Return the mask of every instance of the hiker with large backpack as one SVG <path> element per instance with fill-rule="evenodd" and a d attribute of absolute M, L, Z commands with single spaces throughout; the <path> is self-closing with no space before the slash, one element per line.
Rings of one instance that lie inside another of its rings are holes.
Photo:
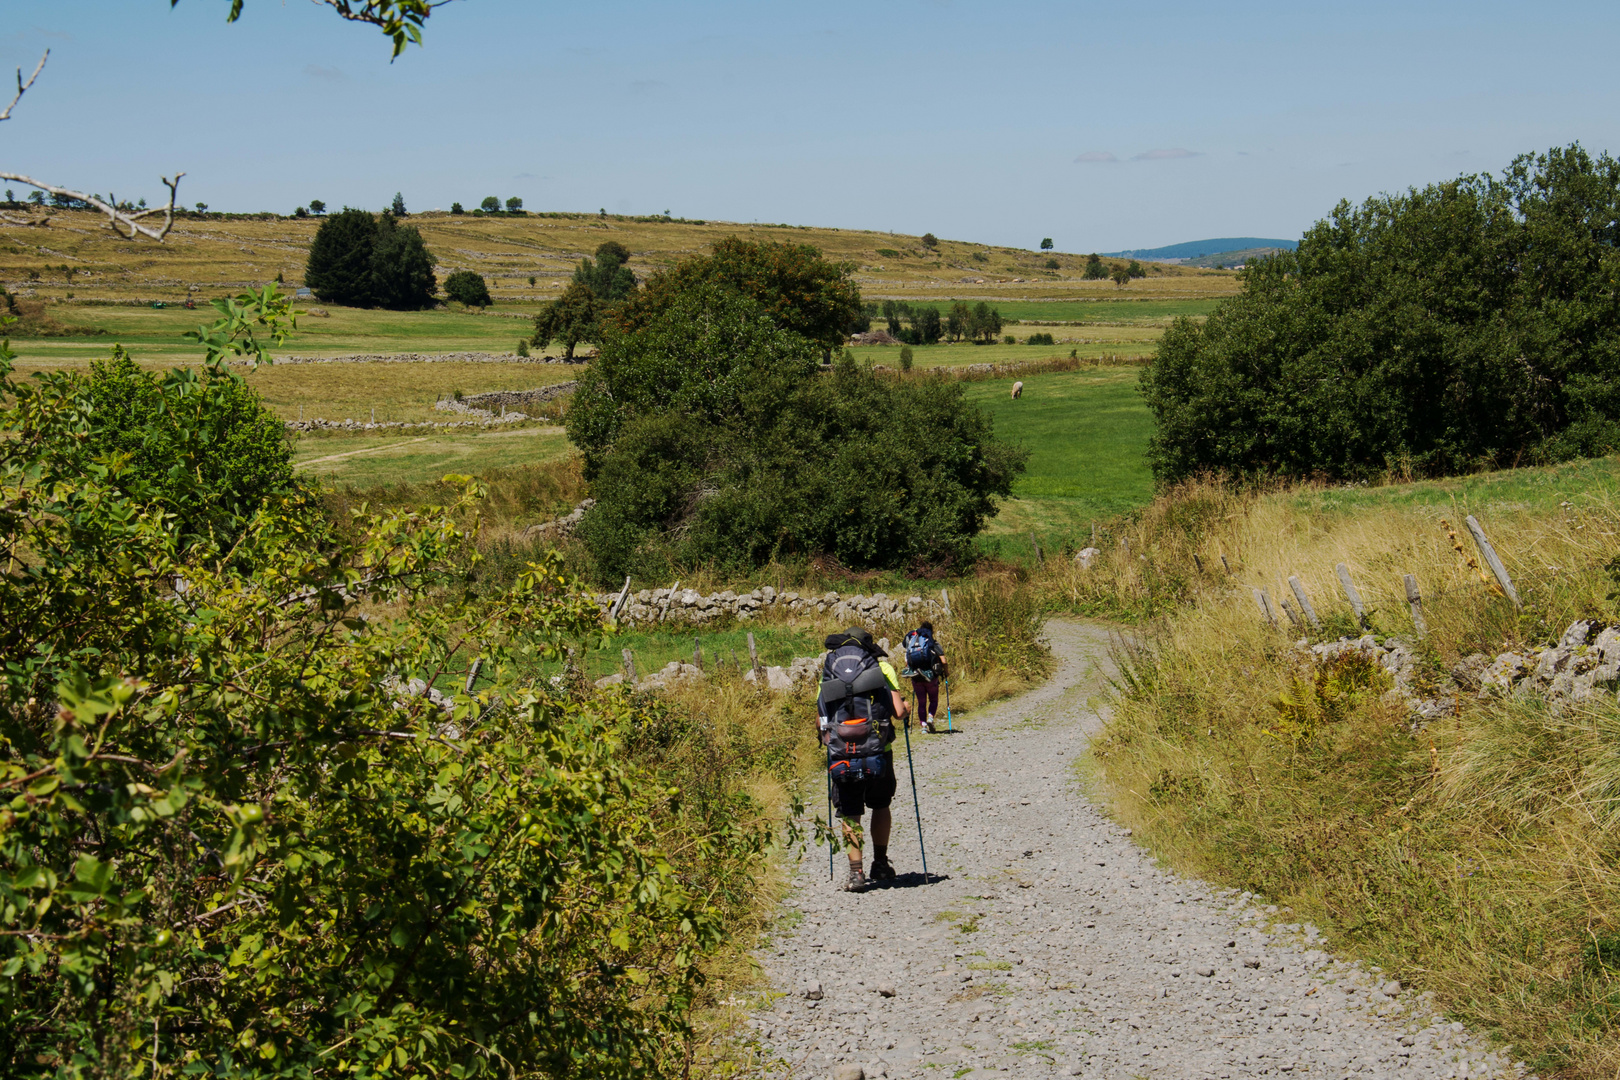
<path fill-rule="evenodd" d="M 925 732 L 936 733 L 935 720 L 938 706 L 940 679 L 948 677 L 948 668 L 944 654 L 935 637 L 931 622 L 923 621 L 918 628 L 908 633 L 904 640 L 906 675 L 910 676 L 915 697 L 920 725 Z"/>
<path fill-rule="evenodd" d="M 863 891 L 868 880 L 863 871 L 861 820 L 866 810 L 871 809 L 871 832 L 874 851 L 870 880 L 889 881 L 896 876 L 887 854 L 891 823 L 890 805 L 897 786 L 892 750 L 896 721 L 904 722 L 910 709 L 900 692 L 899 678 L 883 652 L 864 629 L 853 628 L 828 636 L 817 710 L 823 744 L 827 747 L 829 776 L 848 854 L 849 872 L 843 887 L 846 891 Z"/>

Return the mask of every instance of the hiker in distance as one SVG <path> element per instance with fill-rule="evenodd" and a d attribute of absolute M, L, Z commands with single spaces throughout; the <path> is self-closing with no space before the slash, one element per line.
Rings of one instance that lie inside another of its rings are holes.
<path fill-rule="evenodd" d="M 935 721 L 939 699 L 940 680 L 949 676 L 945 657 L 935 637 L 931 622 L 923 621 L 919 627 L 906 635 L 904 642 L 906 669 L 905 674 L 910 677 L 917 702 L 917 712 L 920 725 L 925 732 L 936 733 Z"/>
<path fill-rule="evenodd" d="M 898 786 L 891 747 L 896 737 L 894 722 L 905 722 L 910 710 L 893 667 L 865 629 L 854 628 L 828 636 L 823 645 L 828 649 L 818 701 L 820 736 L 828 751 L 829 776 L 837 814 L 841 819 L 849 863 L 845 891 L 862 891 L 868 882 L 863 870 L 861 818 L 869 808 L 874 856 L 871 866 L 871 881 L 887 881 L 897 876 L 886 855 L 891 827 L 890 804 Z"/>

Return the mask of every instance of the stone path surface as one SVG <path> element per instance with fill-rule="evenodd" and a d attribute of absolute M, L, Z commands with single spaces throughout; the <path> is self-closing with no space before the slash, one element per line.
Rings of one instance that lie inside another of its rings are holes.
<path fill-rule="evenodd" d="M 931 883 L 922 878 L 903 742 L 897 745 L 900 780 L 890 852 L 900 878 L 859 895 L 840 893 L 828 879 L 827 848 L 810 848 L 799 866 L 781 930 L 759 955 L 780 996 L 750 1019 L 775 1075 L 795 1078 L 1126 1077 L 1521 1077 L 1524 1071 L 1459 1026 L 1431 1015 L 1425 998 L 1403 991 L 1375 970 L 1333 961 L 1315 927 L 1282 924 L 1258 901 L 1167 872 L 1085 798 L 1072 765 L 1102 722 L 1094 705 L 1106 689 L 1107 633 L 1085 624 L 1054 621 L 1046 630 L 1060 667 L 1048 684 L 975 716 L 968 735 L 911 735 Z"/>

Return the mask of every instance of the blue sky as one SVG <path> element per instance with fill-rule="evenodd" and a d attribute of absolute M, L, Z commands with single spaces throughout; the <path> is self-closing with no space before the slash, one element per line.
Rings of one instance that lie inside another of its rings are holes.
<path fill-rule="evenodd" d="M 1031 247 L 1048 235 L 1066 252 L 1148 247 L 1211 236 L 1296 236 L 1337 202 L 1505 165 L 1517 153 L 1579 140 L 1590 149 L 1620 152 L 1620 6 L 1612 3 L 1108 3 L 963 2 L 657 3 L 617 0 L 565 5 L 518 0 L 460 0 L 431 17 L 425 46 L 388 63 L 388 44 L 374 29 L 346 25 L 308 0 L 248 0 L 241 22 L 226 26 L 223 0 L 64 0 L 0 0 L 0 65 L 31 68 L 45 46 L 53 51 L 46 72 L 0 132 L 0 167 L 95 191 L 156 199 L 159 175 L 186 169 L 181 198 L 220 209 L 288 211 L 312 198 L 379 209 L 399 190 L 413 210 L 519 195 L 530 209 L 593 210 L 868 228 Z"/>

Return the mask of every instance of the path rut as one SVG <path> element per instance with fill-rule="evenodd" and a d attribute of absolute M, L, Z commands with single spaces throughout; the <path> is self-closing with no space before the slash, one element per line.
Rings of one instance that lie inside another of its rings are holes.
<path fill-rule="evenodd" d="M 809 848 L 798 866 L 782 929 L 759 955 L 780 997 L 749 1020 L 775 1074 L 798 1078 L 1008 1077 L 1452 1077 L 1523 1076 L 1523 1071 L 1461 1027 L 1431 1015 L 1425 998 L 1401 991 L 1376 972 L 1332 959 L 1315 927 L 1281 924 L 1252 898 L 1167 872 L 1085 798 L 1072 766 L 1103 721 L 1089 699 L 1101 697 L 1109 667 L 1106 630 L 1055 620 L 1046 628 L 1059 668 L 1045 685 L 975 715 L 968 734 L 929 737 L 912 728 L 912 745 L 932 882 L 923 883 L 903 743 L 896 746 L 900 780 L 890 852 L 900 878 L 859 895 L 842 893 L 828 880 L 827 848 Z"/>

